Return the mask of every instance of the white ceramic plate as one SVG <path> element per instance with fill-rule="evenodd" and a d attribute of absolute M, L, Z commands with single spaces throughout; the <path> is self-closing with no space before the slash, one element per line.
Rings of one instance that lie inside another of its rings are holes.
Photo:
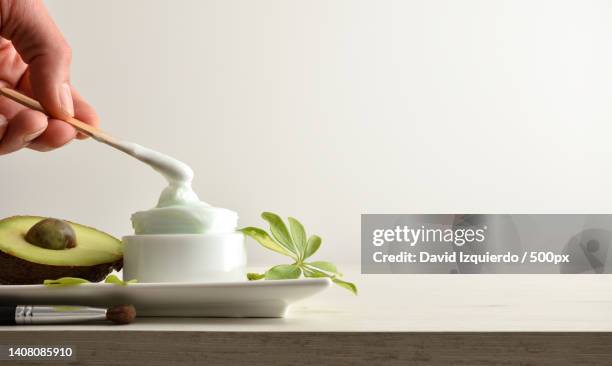
<path fill-rule="evenodd" d="M 283 317 L 286 313 L 288 306 L 294 302 L 313 295 L 329 287 L 331 281 L 326 278 L 309 279 L 212 283 L 137 283 L 126 286 L 98 283 L 59 287 L 49 287 L 42 285 L 8 285 L 0 286 L 0 304 L 7 305 L 78 305 L 104 307 L 120 304 L 133 304 L 136 308 L 139 316 L 198 317 Z"/>

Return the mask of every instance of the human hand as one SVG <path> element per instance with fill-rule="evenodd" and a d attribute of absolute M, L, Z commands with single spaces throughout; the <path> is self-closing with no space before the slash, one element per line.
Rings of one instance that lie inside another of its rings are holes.
<path fill-rule="evenodd" d="M 25 147 L 39 151 L 47 151 L 63 146 L 75 138 L 87 138 L 60 119 L 72 116 L 94 126 L 98 126 L 98 118 L 93 108 L 87 104 L 70 83 L 71 49 L 40 0 L 0 0 L 0 86 L 7 86 L 15 89 L 38 100 L 51 117 L 39 112 L 24 107 L 4 97 L 0 97 L 0 155 L 10 153 Z"/>

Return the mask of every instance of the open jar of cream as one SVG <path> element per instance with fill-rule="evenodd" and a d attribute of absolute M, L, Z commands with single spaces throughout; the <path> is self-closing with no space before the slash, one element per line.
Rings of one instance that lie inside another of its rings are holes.
<path fill-rule="evenodd" d="M 130 142 L 119 142 L 116 147 L 149 165 L 164 176 L 169 184 L 162 193 L 155 208 L 134 213 L 131 217 L 135 235 L 123 236 L 124 250 L 124 280 L 136 280 L 140 282 L 212 282 L 237 281 L 245 280 L 246 257 L 245 240 L 241 232 L 236 231 L 238 216 L 235 212 L 224 208 L 214 207 L 200 200 L 192 188 L 193 171 L 184 163 L 160 153 Z"/>

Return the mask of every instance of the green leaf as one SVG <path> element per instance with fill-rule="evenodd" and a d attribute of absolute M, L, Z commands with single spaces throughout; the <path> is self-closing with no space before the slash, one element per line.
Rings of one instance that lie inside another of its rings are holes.
<path fill-rule="evenodd" d="M 124 282 L 115 275 L 109 275 L 105 278 L 104 283 L 117 284 L 124 285 Z"/>
<path fill-rule="evenodd" d="M 303 268 L 304 276 L 311 278 L 322 278 L 326 277 L 331 278 L 332 281 L 338 285 L 350 291 L 357 296 L 357 287 L 352 283 L 338 279 L 337 277 L 328 273 L 323 272 L 313 268 Z"/>
<path fill-rule="evenodd" d="M 302 224 L 296 219 L 292 217 L 288 217 L 289 226 L 291 234 L 291 237 L 299 255 L 303 258 L 307 243 L 307 239 L 305 230 Z"/>
<path fill-rule="evenodd" d="M 357 287 L 352 283 L 345 281 L 343 281 L 337 278 L 332 278 L 332 281 L 338 285 L 350 291 L 355 295 L 359 294 L 358 293 Z"/>
<path fill-rule="evenodd" d="M 319 248 L 321 246 L 322 240 L 319 236 L 315 235 L 312 235 L 308 240 L 304 254 L 302 258 L 304 260 L 308 258 L 314 254 Z"/>
<path fill-rule="evenodd" d="M 281 254 L 297 259 L 294 254 L 290 252 L 270 237 L 268 233 L 262 229 L 254 227 L 246 227 L 238 230 L 257 241 L 259 244 L 269 249 Z"/>
<path fill-rule="evenodd" d="M 51 287 L 73 286 L 82 284 L 86 283 L 90 283 L 91 282 L 85 279 L 73 277 L 61 277 L 63 278 L 55 279 L 50 279 L 44 280 L 43 284 L 46 286 Z"/>
<path fill-rule="evenodd" d="M 301 270 L 299 266 L 294 264 L 290 265 L 278 265 L 271 268 L 265 273 L 265 279 L 268 280 L 291 279 L 295 279 L 299 278 L 301 274 Z"/>
<path fill-rule="evenodd" d="M 264 274 L 252 273 L 247 273 L 247 279 L 251 281 L 260 280 L 264 278 L 265 278 L 265 272 Z"/>
<path fill-rule="evenodd" d="M 265 212 L 260 216 L 269 223 L 272 236 L 260 228 L 248 227 L 239 230 L 252 238 L 268 249 L 293 258 L 296 263 L 288 265 L 277 265 L 267 270 L 264 274 L 252 273 L 247 274 L 248 280 L 259 280 L 263 278 L 267 280 L 296 279 L 303 275 L 310 278 L 329 278 L 336 284 L 357 295 L 357 287 L 352 283 L 341 280 L 337 277 L 342 275 L 333 263 L 325 261 L 316 261 L 305 264 L 304 260 L 316 253 L 322 244 L 322 239 L 316 235 L 312 235 L 306 240 L 306 233 L 304 227 L 296 218 L 288 217 L 290 232 L 280 216 L 270 212 Z"/>
<path fill-rule="evenodd" d="M 334 276 L 317 270 L 315 269 L 302 267 L 303 272 L 305 277 L 314 278 L 316 278 L 333 277 Z"/>
<path fill-rule="evenodd" d="M 116 284 L 117 285 L 125 286 L 129 284 L 135 283 L 138 281 L 134 279 L 128 281 L 124 281 L 120 279 L 115 275 L 111 275 L 113 274 L 109 275 L 108 275 L 104 281 L 104 283 Z"/>
<path fill-rule="evenodd" d="M 324 261 L 316 261 L 314 262 L 305 263 L 309 266 L 311 266 L 323 271 L 331 273 L 337 275 L 342 276 L 341 272 L 340 274 L 337 268 L 333 263 Z"/>
<path fill-rule="evenodd" d="M 277 215 L 273 213 L 269 212 L 265 212 L 260 216 L 269 223 L 272 235 L 285 249 L 299 257 L 299 252 L 296 248 L 293 242 L 285 224 L 281 218 Z"/>

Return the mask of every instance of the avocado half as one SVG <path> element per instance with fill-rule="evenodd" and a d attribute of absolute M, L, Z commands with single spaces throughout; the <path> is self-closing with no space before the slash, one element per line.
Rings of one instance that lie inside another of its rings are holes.
<path fill-rule="evenodd" d="M 76 235 L 76 246 L 72 248 L 59 250 L 43 248 L 29 243 L 25 237 L 30 228 L 46 218 L 35 216 L 15 216 L 0 220 L 0 284 L 39 284 L 48 279 L 55 279 L 63 277 L 77 277 L 86 279 L 93 282 L 98 282 L 104 279 L 112 270 L 121 270 L 123 263 L 123 250 L 121 241 L 108 234 L 89 227 L 74 223 L 68 222 L 72 227 Z"/>

